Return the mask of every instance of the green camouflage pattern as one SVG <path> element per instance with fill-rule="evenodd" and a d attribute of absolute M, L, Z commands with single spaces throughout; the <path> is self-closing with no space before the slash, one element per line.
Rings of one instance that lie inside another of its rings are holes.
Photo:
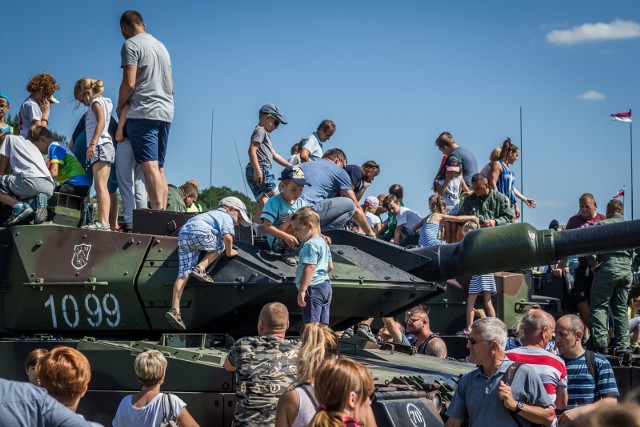
<path fill-rule="evenodd" d="M 270 426 L 275 422 L 275 411 L 279 397 L 291 388 L 295 381 L 297 372 L 298 354 L 300 344 L 299 340 L 283 339 L 271 335 L 240 338 L 232 347 L 228 356 L 228 360 L 236 369 L 236 405 L 233 427 Z"/>

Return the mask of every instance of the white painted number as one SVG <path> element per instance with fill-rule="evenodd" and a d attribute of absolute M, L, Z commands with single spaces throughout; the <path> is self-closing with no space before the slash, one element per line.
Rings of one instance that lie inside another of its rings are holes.
<path fill-rule="evenodd" d="M 88 293 L 84 299 L 84 312 L 81 313 L 75 296 L 70 294 L 63 295 L 60 305 L 62 311 L 62 315 L 67 327 L 72 328 L 78 328 L 81 318 L 86 314 L 86 320 L 89 326 L 94 328 L 101 327 L 104 318 L 108 327 L 114 328 L 119 326 L 121 317 L 118 299 L 113 294 L 109 293 L 104 296 L 101 301 L 99 297 L 92 293 Z M 54 296 L 51 294 L 44 304 L 44 308 L 49 308 L 51 316 L 51 323 L 53 328 L 58 328 L 56 309 L 56 302 Z"/>

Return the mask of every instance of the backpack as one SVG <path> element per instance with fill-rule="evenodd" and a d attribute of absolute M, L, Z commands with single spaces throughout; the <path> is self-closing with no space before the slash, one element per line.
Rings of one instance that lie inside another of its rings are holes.
<path fill-rule="evenodd" d="M 585 350 L 585 355 L 587 367 L 589 371 L 595 382 L 594 397 L 594 402 L 600 400 L 600 397 L 596 397 L 596 391 L 598 390 L 599 382 L 599 375 L 598 371 L 596 367 L 595 357 L 595 353 L 589 350 Z"/>
<path fill-rule="evenodd" d="M 512 383 L 518 370 L 524 363 L 514 362 L 507 369 L 504 375 L 502 380 L 506 385 L 511 386 Z M 520 422 L 519 418 L 513 411 L 509 411 L 510 414 L 515 422 L 519 427 L 523 427 L 522 423 Z M 542 425 L 530 423 L 532 427 L 536 427 L 538 426 L 543 427 Z"/>

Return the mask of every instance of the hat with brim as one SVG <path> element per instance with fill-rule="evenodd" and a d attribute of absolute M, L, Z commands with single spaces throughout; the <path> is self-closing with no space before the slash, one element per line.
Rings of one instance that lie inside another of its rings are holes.
<path fill-rule="evenodd" d="M 244 226 L 249 227 L 251 223 L 250 219 L 247 213 L 246 207 L 242 201 L 236 197 L 230 196 L 222 199 L 219 203 L 219 207 L 231 207 L 237 210 L 240 214 L 239 223 Z"/>
<path fill-rule="evenodd" d="M 49 98 L 49 100 L 50 102 L 55 104 L 59 104 L 59 102 L 52 94 Z"/>
<path fill-rule="evenodd" d="M 0 98 L 2 98 L 6 100 L 8 105 L 9 103 L 10 105 L 10 101 L 8 97 L 5 93 L 1 92 L 0 93 Z"/>
<path fill-rule="evenodd" d="M 282 180 L 287 180 L 303 186 L 305 185 L 309 186 L 311 185 L 306 179 L 303 172 L 301 167 L 297 165 L 293 165 L 285 168 L 282 172 L 279 180 L 284 181 Z"/>
<path fill-rule="evenodd" d="M 288 123 L 285 119 L 283 115 L 282 110 L 276 105 L 272 103 L 268 104 L 266 104 L 262 106 L 259 112 L 259 113 L 263 114 L 267 114 L 271 115 L 276 118 L 279 122 L 286 125 Z"/>

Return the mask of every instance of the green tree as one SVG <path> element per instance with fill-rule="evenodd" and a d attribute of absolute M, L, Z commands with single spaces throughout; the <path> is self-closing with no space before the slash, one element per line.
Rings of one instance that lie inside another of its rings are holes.
<path fill-rule="evenodd" d="M 8 114 L 5 118 L 6 123 L 13 127 L 13 135 L 20 135 L 20 130 L 19 126 L 18 115 L 17 114 L 13 116 L 9 115 Z M 51 133 L 54 140 L 62 143 L 66 145 L 68 143 L 68 139 L 65 135 L 59 134 L 51 129 L 48 129 Z"/>
<path fill-rule="evenodd" d="M 234 196 L 242 200 L 250 213 L 254 212 L 258 204 L 242 193 L 225 186 L 219 187 L 212 186 L 202 191 L 199 196 L 198 202 L 204 206 L 205 210 L 216 209 L 220 200 L 229 196 Z"/>

